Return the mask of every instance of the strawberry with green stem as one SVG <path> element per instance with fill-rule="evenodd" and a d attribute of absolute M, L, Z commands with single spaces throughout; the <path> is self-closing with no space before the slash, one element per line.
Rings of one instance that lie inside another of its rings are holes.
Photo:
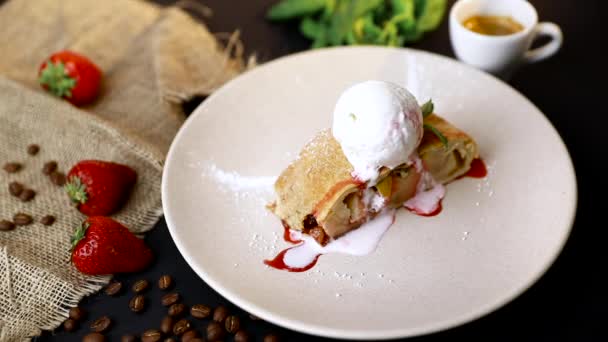
<path fill-rule="evenodd" d="M 42 87 L 54 95 L 65 99 L 77 106 L 85 105 L 94 101 L 97 97 L 99 92 L 102 75 L 100 69 L 90 60 L 86 57 L 71 51 L 65 50 L 56 53 L 50 56 L 47 60 L 43 62 L 39 69 L 39 82 Z"/>
<path fill-rule="evenodd" d="M 68 174 L 65 189 L 72 202 L 77 206 L 79 211 L 88 216 L 107 215 L 113 214 L 121 208 L 126 202 L 137 180 L 137 174 L 133 169 L 128 166 L 116 163 L 98 160 L 87 160 L 79 162 L 71 168 Z"/>
<path fill-rule="evenodd" d="M 71 240 L 72 247 L 71 254 L 71 262 L 81 273 L 92 275 L 103 275 L 117 273 L 128 273 L 141 271 L 147 267 L 153 259 L 153 253 L 143 240 L 138 238 L 120 223 L 108 217 L 100 216 L 90 217 L 77 228 Z"/>

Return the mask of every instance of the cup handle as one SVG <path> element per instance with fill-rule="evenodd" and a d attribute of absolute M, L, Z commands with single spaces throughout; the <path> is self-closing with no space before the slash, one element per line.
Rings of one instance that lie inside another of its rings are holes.
<path fill-rule="evenodd" d="M 561 47 L 563 39 L 563 35 L 559 26 L 553 23 L 547 22 L 543 22 L 536 25 L 534 29 L 534 39 L 539 36 L 549 36 L 552 40 L 543 46 L 526 52 L 524 60 L 528 63 L 534 63 L 545 59 L 556 53 Z"/>

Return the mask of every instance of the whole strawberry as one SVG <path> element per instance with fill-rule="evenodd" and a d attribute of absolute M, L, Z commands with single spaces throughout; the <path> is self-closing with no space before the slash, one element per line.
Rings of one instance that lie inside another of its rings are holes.
<path fill-rule="evenodd" d="M 57 96 L 65 99 L 77 106 L 85 105 L 94 101 L 97 97 L 99 92 L 102 74 L 98 66 L 86 57 L 72 51 L 65 50 L 56 52 L 43 62 L 39 68 L 39 82 L 44 89 Z"/>
<path fill-rule="evenodd" d="M 76 231 L 71 241 L 72 245 L 72 254 L 71 259 L 73 264 L 80 272 L 91 275 L 102 275 L 116 273 L 127 273 L 141 271 L 149 265 L 153 258 L 152 252 L 143 240 L 139 239 L 124 226 L 111 218 L 100 216 L 94 216 L 87 219 Z"/>
<path fill-rule="evenodd" d="M 116 163 L 96 160 L 86 160 L 79 162 L 69 171 L 65 188 L 67 193 L 70 198 L 77 206 L 80 212 L 88 216 L 107 216 L 119 210 L 127 200 L 137 179 L 137 175 L 135 171 L 128 166 Z"/>

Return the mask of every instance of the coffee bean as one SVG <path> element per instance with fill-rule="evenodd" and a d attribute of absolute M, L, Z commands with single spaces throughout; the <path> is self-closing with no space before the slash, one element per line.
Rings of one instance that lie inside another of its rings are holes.
<path fill-rule="evenodd" d="M 145 298 L 141 295 L 137 295 L 130 300 L 129 304 L 129 308 L 134 312 L 138 313 L 143 311 L 145 307 Z"/>
<path fill-rule="evenodd" d="M 78 307 L 74 307 L 69 310 L 69 317 L 74 320 L 79 321 L 84 317 L 85 313 L 86 312 L 82 309 Z"/>
<path fill-rule="evenodd" d="M 52 183 L 58 186 L 64 186 L 66 182 L 66 177 L 64 173 L 57 171 L 53 171 L 50 176 Z"/>
<path fill-rule="evenodd" d="M 181 341 L 184 342 L 189 342 L 199 337 L 198 332 L 195 330 L 189 330 L 182 334 Z"/>
<path fill-rule="evenodd" d="M 9 183 L 9 190 L 10 194 L 16 197 L 20 197 L 18 196 L 23 192 L 24 188 L 24 187 L 21 183 L 17 182 L 13 182 Z"/>
<path fill-rule="evenodd" d="M 170 293 L 165 295 L 161 298 L 161 302 L 163 306 L 170 306 L 176 303 L 180 300 L 180 297 L 178 293 Z"/>
<path fill-rule="evenodd" d="M 111 324 L 111 319 L 107 316 L 103 316 L 92 322 L 90 328 L 93 332 L 97 332 L 99 333 L 104 332 L 108 330 Z"/>
<path fill-rule="evenodd" d="M 191 325 L 189 321 L 185 319 L 182 319 L 175 323 L 173 327 L 173 334 L 179 336 L 181 335 L 190 329 Z"/>
<path fill-rule="evenodd" d="M 149 282 L 147 280 L 143 279 L 137 281 L 133 284 L 132 289 L 135 293 L 141 293 L 147 290 L 149 286 Z"/>
<path fill-rule="evenodd" d="M 13 222 L 6 220 L 0 220 L 0 231 L 10 231 L 14 229 L 15 228 L 15 224 Z"/>
<path fill-rule="evenodd" d="M 171 276 L 167 275 L 163 275 L 159 278 L 158 283 L 158 285 L 159 289 L 163 290 L 167 290 L 168 289 L 172 286 L 172 281 L 173 283 Z"/>
<path fill-rule="evenodd" d="M 35 198 L 36 194 L 37 193 L 33 190 L 31 189 L 24 189 L 19 196 L 19 199 L 23 202 L 28 202 Z"/>
<path fill-rule="evenodd" d="M 191 316 L 198 319 L 203 319 L 209 317 L 211 314 L 211 308 L 205 305 L 201 304 L 197 304 L 193 306 L 192 307 L 190 311 Z"/>
<path fill-rule="evenodd" d="M 249 335 L 244 330 L 240 330 L 235 334 L 234 338 L 234 342 L 248 342 L 250 339 Z"/>
<path fill-rule="evenodd" d="M 22 164 L 14 162 L 4 163 L 3 169 L 8 173 L 15 173 L 21 170 L 22 168 Z"/>
<path fill-rule="evenodd" d="M 173 317 L 177 317 L 182 315 L 186 309 L 186 307 L 184 304 L 180 303 L 176 303 L 176 304 L 171 305 L 168 310 L 168 315 Z"/>
<path fill-rule="evenodd" d="M 122 288 L 122 283 L 118 281 L 114 281 L 108 285 L 105 289 L 105 293 L 109 296 L 114 296 L 121 292 Z"/>
<path fill-rule="evenodd" d="M 160 331 L 165 334 L 170 335 L 173 330 L 174 321 L 172 317 L 168 316 L 165 316 L 161 322 L 160 327 Z"/>
<path fill-rule="evenodd" d="M 40 222 L 44 225 L 47 226 L 48 226 L 52 225 L 55 221 L 56 220 L 54 216 L 50 215 L 47 215 L 43 217 Z"/>
<path fill-rule="evenodd" d="M 24 213 L 18 213 L 13 216 L 13 223 L 17 226 L 25 226 L 30 224 L 33 222 L 33 218 L 29 215 Z"/>
<path fill-rule="evenodd" d="M 137 337 L 134 335 L 130 334 L 126 334 L 121 337 L 121 342 L 135 342 L 137 341 Z"/>
<path fill-rule="evenodd" d="M 53 161 L 49 161 L 44 164 L 42 171 L 45 175 L 49 175 L 50 176 L 56 170 L 58 166 L 57 162 Z"/>
<path fill-rule="evenodd" d="M 223 306 L 219 306 L 214 310 L 213 315 L 213 321 L 220 323 L 223 323 L 226 318 L 228 315 L 228 310 Z"/>
<path fill-rule="evenodd" d="M 233 315 L 232 316 L 228 316 L 225 321 L 225 328 L 228 333 L 235 333 L 239 330 L 240 326 L 240 321 L 238 317 Z"/>
<path fill-rule="evenodd" d="M 90 333 L 86 335 L 85 335 L 82 340 L 84 342 L 102 342 L 106 341 L 106 340 L 105 336 L 99 333 Z"/>
<path fill-rule="evenodd" d="M 162 333 L 160 331 L 153 329 L 149 329 L 151 330 L 146 330 L 141 336 L 141 338 L 142 342 L 156 342 L 160 341 L 162 337 Z"/>
<path fill-rule="evenodd" d="M 27 147 L 27 153 L 32 156 L 37 155 L 40 150 L 40 149 L 39 145 L 35 144 L 32 144 Z"/>
<path fill-rule="evenodd" d="M 266 342 L 278 342 L 280 341 L 279 337 L 275 334 L 269 334 L 265 336 L 263 341 Z"/>
<path fill-rule="evenodd" d="M 206 328 L 207 338 L 210 341 L 216 341 L 221 339 L 224 337 L 225 333 L 223 328 L 219 323 L 215 322 L 210 322 Z"/>
<path fill-rule="evenodd" d="M 76 320 L 69 318 L 63 323 L 63 329 L 67 332 L 71 332 L 77 329 L 77 324 Z"/>

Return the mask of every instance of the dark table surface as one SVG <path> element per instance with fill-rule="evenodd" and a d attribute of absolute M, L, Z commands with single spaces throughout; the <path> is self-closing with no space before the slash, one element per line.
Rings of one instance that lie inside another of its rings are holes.
<path fill-rule="evenodd" d="M 604 110 L 602 105 L 604 86 L 600 77 L 605 75 L 605 59 L 596 47 L 606 42 L 606 2 L 601 0 L 533 0 L 542 21 L 553 21 L 561 26 L 565 37 L 564 45 L 559 53 L 549 60 L 523 68 L 511 79 L 510 84 L 537 105 L 559 131 L 571 154 L 576 169 L 579 193 L 578 211 L 572 234 L 559 258 L 543 277 L 524 294 L 500 309 L 476 321 L 443 332 L 407 339 L 420 342 L 466 340 L 514 341 L 523 340 L 566 341 L 606 341 L 608 335 L 602 328 L 608 321 L 607 289 L 604 274 L 607 267 L 599 262 L 606 259 L 603 253 L 605 222 L 599 220 L 599 214 L 606 204 L 599 189 L 606 189 L 606 182 L 597 163 L 598 157 L 606 161 L 603 143 L 605 131 L 602 127 Z M 141 274 L 123 275 L 116 278 L 130 286 L 135 280 L 143 278 L 154 282 L 164 273 L 172 274 L 176 282 L 175 290 L 181 293 L 187 305 L 199 303 L 215 306 L 222 304 L 241 317 L 245 329 L 261 341 L 266 333 L 276 332 L 286 341 L 320 341 L 324 339 L 288 331 L 264 322 L 250 320 L 247 314 L 225 300 L 199 278 L 182 258 L 169 235 L 165 222 L 162 218 L 146 239 L 158 257 L 155 265 Z M 261 62 L 306 49 L 309 45 L 297 32 L 296 25 L 272 24 L 264 20 L 265 9 L 276 0 L 207 0 L 202 2 L 214 10 L 214 16 L 206 21 L 213 32 L 240 30 L 248 53 L 256 53 Z M 97 317 L 108 314 L 115 322 L 107 336 L 115 342 L 125 333 L 139 334 L 148 328 L 157 328 L 167 310 L 158 304 L 161 293 L 156 287 L 146 295 L 152 303 L 143 314 L 138 315 L 129 311 L 128 302 L 131 296 L 127 294 L 114 298 L 99 294 L 84 299 L 81 305 L 88 313 L 87 320 L 74 334 L 61 331 L 47 332 L 37 341 L 79 341 L 88 331 L 88 324 Z M 453 57 L 448 36 L 447 19 L 440 28 L 412 47 Z M 195 327 L 203 332 L 208 321 L 196 321 Z M 185 108 L 191 111 L 201 99 L 188 103 Z M 174 1 L 166 0 L 159 3 L 170 4 Z"/>

